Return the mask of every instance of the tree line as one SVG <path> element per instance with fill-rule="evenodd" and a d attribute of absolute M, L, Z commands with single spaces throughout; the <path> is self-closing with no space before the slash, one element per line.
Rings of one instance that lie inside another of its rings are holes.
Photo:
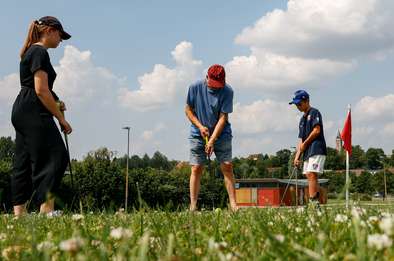
<path fill-rule="evenodd" d="M 127 156 L 116 157 L 114 153 L 106 148 L 101 148 L 88 154 L 81 160 L 72 160 L 73 176 L 74 182 L 72 187 L 71 178 L 68 172 L 63 179 L 57 202 L 60 207 L 68 209 L 77 209 L 81 206 L 86 210 L 108 210 L 112 211 L 124 206 L 126 164 Z M 148 207 L 174 209 L 186 207 L 189 202 L 189 180 L 190 168 L 186 163 L 170 160 L 160 152 L 155 152 L 151 157 L 146 154 L 141 157 L 135 154 L 129 158 L 129 196 L 128 205 L 134 208 Z M 371 195 L 384 190 L 383 177 L 383 168 L 386 172 L 388 193 L 394 193 L 394 174 L 389 171 L 389 167 L 394 167 L 394 152 L 388 157 L 381 148 L 369 148 L 366 152 L 358 145 L 353 147 L 353 152 L 350 162 L 351 169 L 364 169 L 360 175 L 351 172 L 351 182 L 350 192 L 354 195 Z M 291 164 L 294 153 L 287 149 L 283 149 L 273 155 L 263 154 L 258 154 L 243 158 L 233 158 L 234 172 L 236 178 L 288 178 L 292 168 Z M 202 186 L 199 201 L 202 208 L 223 207 L 227 205 L 227 198 L 218 162 L 212 160 L 210 168 L 206 168 L 201 182 Z M 10 179 L 12 171 L 12 162 L 14 157 L 15 143 L 10 137 L 0 137 L 0 201 L 2 212 L 9 211 L 11 207 Z M 342 171 L 345 167 L 345 156 L 343 152 L 338 152 L 332 148 L 328 148 L 326 167 L 327 171 L 320 178 L 329 178 L 329 194 L 338 197 L 342 194 L 346 177 Z"/>

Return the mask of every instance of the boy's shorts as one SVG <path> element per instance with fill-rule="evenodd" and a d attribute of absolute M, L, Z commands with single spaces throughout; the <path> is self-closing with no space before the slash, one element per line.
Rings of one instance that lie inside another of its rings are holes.
<path fill-rule="evenodd" d="M 310 173 L 310 172 L 317 173 L 323 173 L 324 169 L 325 159 L 326 161 L 326 156 L 324 155 L 316 155 L 309 157 L 303 164 L 303 174 Z"/>

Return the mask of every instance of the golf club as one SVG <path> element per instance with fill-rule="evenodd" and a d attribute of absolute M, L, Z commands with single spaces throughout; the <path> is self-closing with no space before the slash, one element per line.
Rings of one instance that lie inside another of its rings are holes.
<path fill-rule="evenodd" d="M 212 168 L 210 155 L 207 153 L 208 166 L 208 170 L 210 174 L 211 176 L 212 174 Z M 205 136 L 205 145 L 209 144 L 208 143 L 208 136 Z"/>
<path fill-rule="evenodd" d="M 293 167 L 293 169 L 289 179 L 286 186 L 285 190 L 283 194 L 279 205 L 282 205 L 283 201 L 289 186 L 292 179 L 294 175 L 295 173 L 297 178 L 297 179 L 296 180 L 296 189 L 298 189 L 297 182 L 299 181 L 297 180 L 298 178 L 298 174 L 297 176 L 298 169 L 297 167 Z M 297 193 L 298 195 L 298 191 L 296 191 L 296 200 L 298 200 Z M 298 207 L 298 203 L 297 201 L 297 205 Z"/>
<path fill-rule="evenodd" d="M 63 131 L 65 142 L 66 148 L 68 156 L 68 161 L 70 176 L 71 181 L 71 185 L 72 189 L 74 189 L 74 185 L 73 178 L 72 168 L 70 154 L 68 139 L 68 134 L 64 132 Z M 65 118 L 65 114 L 64 111 L 60 110 L 61 103 L 59 102 L 57 102 L 58 107 L 59 109 Z"/>

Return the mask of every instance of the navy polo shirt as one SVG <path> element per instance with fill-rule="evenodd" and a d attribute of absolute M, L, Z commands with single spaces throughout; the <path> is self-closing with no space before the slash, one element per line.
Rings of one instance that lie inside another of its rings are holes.
<path fill-rule="evenodd" d="M 323 128 L 323 122 L 321 114 L 317 109 L 311 107 L 309 111 L 301 117 L 299 125 L 299 138 L 304 142 L 309 136 L 316 125 L 320 125 L 321 129 L 319 136 L 312 141 L 308 148 L 304 151 L 303 156 L 303 160 L 306 161 L 310 157 L 316 155 L 327 155 L 327 151 Z"/>

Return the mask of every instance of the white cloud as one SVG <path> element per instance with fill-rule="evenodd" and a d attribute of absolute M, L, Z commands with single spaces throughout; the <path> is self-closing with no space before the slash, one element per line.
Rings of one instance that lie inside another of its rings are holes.
<path fill-rule="evenodd" d="M 81 104 L 94 99 L 98 100 L 100 104 L 107 103 L 116 98 L 116 92 L 124 83 L 124 79 L 117 77 L 108 69 L 94 65 L 91 59 L 91 51 L 80 51 L 75 47 L 69 45 L 65 47 L 64 55 L 59 62 L 59 65 L 55 67 L 58 75 L 54 85 L 54 90 L 61 98 L 73 104 Z"/>
<path fill-rule="evenodd" d="M 313 57 L 330 57 L 336 59 L 346 59 L 367 54 L 373 54 L 394 48 L 394 34 L 392 30 L 394 19 L 392 15 L 394 4 L 392 0 L 344 0 L 338 1 L 316 0 L 290 0 L 287 5 L 287 10 L 275 10 L 266 14 L 252 26 L 246 28 L 237 36 L 235 41 L 240 44 L 248 45 L 273 52 L 292 56 Z"/>
<path fill-rule="evenodd" d="M 142 132 L 141 136 L 143 140 L 148 141 L 152 141 L 155 135 L 161 131 L 165 130 L 166 128 L 165 124 L 161 123 L 159 123 L 153 128 L 155 129 L 150 130 L 146 130 Z"/>
<path fill-rule="evenodd" d="M 270 131 L 279 132 L 285 132 L 296 128 L 300 117 L 295 108 L 286 102 L 280 102 L 268 99 L 266 100 L 260 100 L 256 101 L 251 104 L 242 106 L 241 104 L 237 103 L 234 107 L 234 112 L 231 116 L 231 122 L 232 122 L 234 131 L 243 134 L 257 134 Z"/>
<path fill-rule="evenodd" d="M 287 90 L 294 86 L 301 85 L 305 83 L 318 80 L 324 77 L 332 76 L 341 73 L 349 71 L 354 65 L 350 62 L 343 62 L 324 59 L 308 59 L 296 57 L 288 57 L 267 52 L 254 48 L 253 47 L 251 56 L 240 56 L 234 57 L 231 61 L 226 64 L 227 75 L 230 83 L 238 88 L 250 88 L 276 91 L 282 89 Z"/>
<path fill-rule="evenodd" d="M 120 90 L 118 99 L 123 106 L 138 111 L 146 111 L 160 108 L 174 102 L 179 94 L 184 92 L 191 83 L 193 81 L 195 81 L 201 70 L 202 62 L 193 59 L 192 50 L 192 44 L 189 42 L 180 42 L 172 52 L 173 58 L 176 64 L 174 68 L 171 69 L 164 65 L 160 64 L 155 65 L 152 72 L 139 77 L 138 80 L 140 86 L 138 90 L 129 90 L 125 88 Z"/>
<path fill-rule="evenodd" d="M 5 78 L 1 79 L 0 80 L 0 102 L 3 104 L 7 104 L 7 106 L 13 103 L 20 89 L 20 84 L 19 75 L 15 73 L 3 77 Z"/>
<path fill-rule="evenodd" d="M 236 56 L 226 64 L 229 82 L 238 88 L 252 88 L 279 93 L 283 90 L 287 91 L 292 87 L 312 83 L 317 83 L 327 78 L 336 76 L 351 71 L 359 62 L 360 58 L 366 56 L 375 59 L 384 59 L 394 51 L 394 33 L 392 29 L 394 25 L 394 18 L 392 14 L 394 10 L 394 2 L 389 0 L 343 0 L 339 1 L 317 0 L 289 0 L 285 11 L 277 9 L 265 14 L 253 25 L 245 28 L 235 39 L 236 43 L 248 46 L 251 52 L 248 56 Z"/>
<path fill-rule="evenodd" d="M 394 107 L 394 94 L 388 94 L 381 97 L 376 97 L 366 96 L 360 99 L 355 106 L 352 115 L 356 121 L 365 122 L 374 122 L 378 121 L 382 122 L 387 121 L 394 119 L 394 113 L 393 115 Z"/>
<path fill-rule="evenodd" d="M 382 135 L 386 136 L 391 137 L 391 140 L 394 136 L 394 122 L 392 122 L 387 124 L 383 127 L 382 134 Z"/>
<path fill-rule="evenodd" d="M 234 149 L 237 153 L 237 155 L 247 156 L 252 154 L 263 153 L 267 153 L 267 146 L 268 148 L 272 147 L 273 143 L 273 139 L 271 137 L 259 138 L 261 137 L 252 138 L 244 137 L 246 138 L 241 138 L 236 140 L 236 145 L 235 143 Z"/>

